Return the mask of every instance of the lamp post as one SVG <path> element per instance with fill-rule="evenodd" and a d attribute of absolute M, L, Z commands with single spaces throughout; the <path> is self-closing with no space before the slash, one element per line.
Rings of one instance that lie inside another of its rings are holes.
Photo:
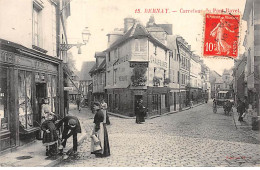
<path fill-rule="evenodd" d="M 91 35 L 89 29 L 88 31 L 88 27 L 84 27 L 86 28 L 82 31 L 82 37 L 83 43 L 71 44 L 64 44 L 66 43 L 60 44 L 60 51 L 67 51 L 74 46 L 76 46 L 78 49 L 78 54 L 81 54 L 81 47 L 82 45 L 86 45 L 89 40 L 89 39 Z"/>

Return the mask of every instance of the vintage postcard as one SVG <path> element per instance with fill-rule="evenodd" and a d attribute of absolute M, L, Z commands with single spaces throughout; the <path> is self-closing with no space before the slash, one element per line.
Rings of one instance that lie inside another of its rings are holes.
<path fill-rule="evenodd" d="M 7 167 L 260 167 L 260 55 L 260 0 L 18 0 L 0 0 L 0 167 Z"/>

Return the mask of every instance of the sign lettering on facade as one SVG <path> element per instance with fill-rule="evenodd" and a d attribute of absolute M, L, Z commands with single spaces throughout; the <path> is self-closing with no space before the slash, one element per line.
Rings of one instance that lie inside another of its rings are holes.
<path fill-rule="evenodd" d="M 135 66 L 140 67 L 148 67 L 148 62 L 130 62 L 130 67 L 137 67 Z"/>
<path fill-rule="evenodd" d="M 64 87 L 64 91 L 73 91 L 74 88 L 72 87 Z"/>
<path fill-rule="evenodd" d="M 165 62 L 152 56 L 150 58 L 150 62 L 158 65 L 163 67 L 167 68 L 167 62 Z"/>
<path fill-rule="evenodd" d="M 18 63 L 20 62 L 19 58 L 14 55 L 14 53 L 9 52 L 1 50 L 0 51 L 0 61 L 11 63 L 13 64 Z"/>

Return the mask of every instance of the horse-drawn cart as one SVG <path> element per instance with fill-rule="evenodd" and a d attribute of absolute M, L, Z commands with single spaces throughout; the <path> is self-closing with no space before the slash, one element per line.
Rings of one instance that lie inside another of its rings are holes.
<path fill-rule="evenodd" d="M 226 115 L 230 115 L 233 110 L 232 111 L 232 107 L 234 104 L 234 100 L 232 98 L 232 93 L 229 91 L 219 91 L 217 94 L 216 98 L 213 101 L 213 112 L 216 113 L 219 108 L 223 108 Z"/>

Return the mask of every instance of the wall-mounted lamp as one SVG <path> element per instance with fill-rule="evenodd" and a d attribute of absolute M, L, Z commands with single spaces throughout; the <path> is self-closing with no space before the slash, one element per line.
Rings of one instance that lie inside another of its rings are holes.
<path fill-rule="evenodd" d="M 89 29 L 88 31 L 88 27 L 84 27 L 86 28 L 82 31 L 82 37 L 83 43 L 71 44 L 67 44 L 63 43 L 65 44 L 60 44 L 60 51 L 67 51 L 74 46 L 76 46 L 78 49 L 78 54 L 81 54 L 81 47 L 82 45 L 86 45 L 88 42 L 91 35 Z"/>

